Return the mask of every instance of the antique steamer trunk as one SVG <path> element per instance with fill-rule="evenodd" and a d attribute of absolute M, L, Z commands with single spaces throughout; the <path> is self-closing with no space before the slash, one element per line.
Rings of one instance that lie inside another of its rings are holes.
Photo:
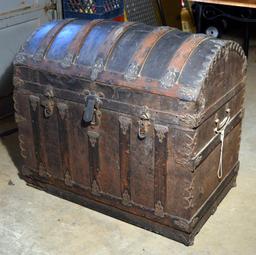
<path fill-rule="evenodd" d="M 155 27 L 134 23 L 117 23 L 110 21 L 97 20 L 91 21 L 66 20 L 52 22 L 41 27 L 30 37 L 17 55 L 14 62 L 15 70 L 14 77 L 15 91 L 14 96 L 17 122 L 19 127 L 19 141 L 24 164 L 19 174 L 30 185 L 150 230 L 188 245 L 192 244 L 194 237 L 230 189 L 234 186 L 239 166 L 238 157 L 243 109 L 246 63 L 245 55 L 239 45 L 231 41 L 218 40 L 199 34 L 190 34 L 168 27 Z"/>

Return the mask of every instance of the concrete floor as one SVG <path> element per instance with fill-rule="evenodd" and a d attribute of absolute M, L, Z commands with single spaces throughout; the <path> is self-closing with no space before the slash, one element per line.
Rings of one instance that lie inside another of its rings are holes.
<path fill-rule="evenodd" d="M 196 238 L 194 246 L 188 247 L 168 239 L 85 208 L 29 187 L 17 176 L 17 167 L 19 163 L 19 158 L 17 150 L 17 134 L 12 135 L 2 140 L 0 144 L 0 255 L 57 255 L 61 254 L 88 255 L 126 255 L 130 254 L 143 255 L 163 255 L 167 254 L 178 255 L 230 255 L 256 255 L 256 151 L 255 147 L 256 139 L 256 64 L 251 60 L 249 67 L 247 86 L 246 113 L 243 128 L 241 151 L 240 155 L 241 165 L 237 188 L 231 190 L 214 215 L 208 221 Z"/>

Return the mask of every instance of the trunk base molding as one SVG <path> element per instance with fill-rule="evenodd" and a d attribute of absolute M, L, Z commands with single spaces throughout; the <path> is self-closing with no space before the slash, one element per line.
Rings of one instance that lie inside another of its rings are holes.
<path fill-rule="evenodd" d="M 187 246 L 193 245 L 194 238 L 199 231 L 210 216 L 213 215 L 217 208 L 217 207 L 230 190 L 231 188 L 236 187 L 236 180 L 239 167 L 239 164 L 236 164 L 234 168 L 229 172 L 229 174 L 222 182 L 212 195 L 211 195 L 209 200 L 203 205 L 195 217 L 199 217 L 194 225 L 192 231 L 189 233 L 158 223 L 140 216 L 129 213 L 119 209 L 81 196 L 68 191 L 61 188 L 58 188 L 48 183 L 37 180 L 33 177 L 25 174 L 20 173 L 20 177 L 26 181 L 27 185 L 31 186 L 44 191 L 51 194 L 86 207 L 115 218 L 145 229 L 155 233 L 160 234 L 166 237 L 182 243 Z M 30 170 L 25 168 L 23 171 L 25 173 L 31 173 Z M 190 222 L 193 223 L 194 219 Z M 32 175 L 36 175 L 33 172 Z"/>

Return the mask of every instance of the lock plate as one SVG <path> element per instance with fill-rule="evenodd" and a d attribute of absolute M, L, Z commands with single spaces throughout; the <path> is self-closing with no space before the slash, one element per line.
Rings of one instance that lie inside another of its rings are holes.
<path fill-rule="evenodd" d="M 94 114 L 96 103 L 96 97 L 94 95 L 90 95 L 86 97 L 86 104 L 83 116 L 83 121 L 86 123 L 91 123 L 93 120 Z"/>
<path fill-rule="evenodd" d="M 91 94 L 87 96 L 86 97 L 85 102 L 86 100 L 83 116 L 83 121 L 88 124 L 93 125 L 99 125 L 100 123 L 101 114 L 100 107 L 102 104 L 102 102 L 99 97 L 95 94 Z"/>
<path fill-rule="evenodd" d="M 44 117 L 47 118 L 51 117 L 53 115 L 54 111 L 54 105 L 55 107 L 54 98 L 53 100 L 54 96 L 53 89 L 51 87 L 47 87 L 45 91 L 44 92 L 44 97 L 41 102 L 41 105 L 44 109 Z"/>
<path fill-rule="evenodd" d="M 145 139 L 149 130 L 150 126 L 151 126 L 150 119 L 150 113 L 148 109 L 148 107 L 144 106 L 141 113 L 140 120 L 138 122 L 138 127 L 139 125 L 138 132 L 138 138 L 141 140 Z"/>

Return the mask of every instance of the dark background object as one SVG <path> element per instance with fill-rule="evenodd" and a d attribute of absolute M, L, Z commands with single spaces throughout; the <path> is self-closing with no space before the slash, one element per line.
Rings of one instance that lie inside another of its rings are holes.
<path fill-rule="evenodd" d="M 129 21 L 131 21 L 143 23 L 148 25 L 152 25 L 157 26 L 162 24 L 162 21 L 160 16 L 158 2 L 155 0 L 125 0 L 125 8 L 128 22 Z"/>
<path fill-rule="evenodd" d="M 123 15 L 123 0 L 62 0 L 63 2 L 63 17 L 66 18 L 92 19 L 110 19 L 115 18 L 121 15 Z"/>
<path fill-rule="evenodd" d="M 175 27 L 181 29 L 181 18 L 180 20 L 181 7 L 180 0 L 160 0 L 162 7 L 163 12 L 165 19 L 166 25 L 173 27 Z"/>
<path fill-rule="evenodd" d="M 160 17 L 162 22 L 162 25 L 166 26 L 167 25 L 165 16 L 163 7 L 162 2 L 161 0 L 156 0 L 157 5 L 159 12 Z"/>
<path fill-rule="evenodd" d="M 144 23 L 150 25 L 165 25 L 178 28 L 181 28 L 181 24 L 180 15 L 181 9 L 180 0 L 175 0 L 171 1 L 165 0 L 125 0 L 124 3 L 128 21 L 132 21 Z"/>
<path fill-rule="evenodd" d="M 239 28 L 242 24 L 244 32 L 244 43 L 243 47 L 247 56 L 248 56 L 249 43 L 250 37 L 250 24 L 256 24 L 256 11 L 255 9 L 239 7 L 222 5 L 199 3 L 194 3 L 192 7 L 195 20 L 196 20 L 197 32 L 201 33 L 205 33 L 211 27 L 216 28 L 218 37 L 221 37 L 224 32 L 230 27 L 235 27 Z"/>

